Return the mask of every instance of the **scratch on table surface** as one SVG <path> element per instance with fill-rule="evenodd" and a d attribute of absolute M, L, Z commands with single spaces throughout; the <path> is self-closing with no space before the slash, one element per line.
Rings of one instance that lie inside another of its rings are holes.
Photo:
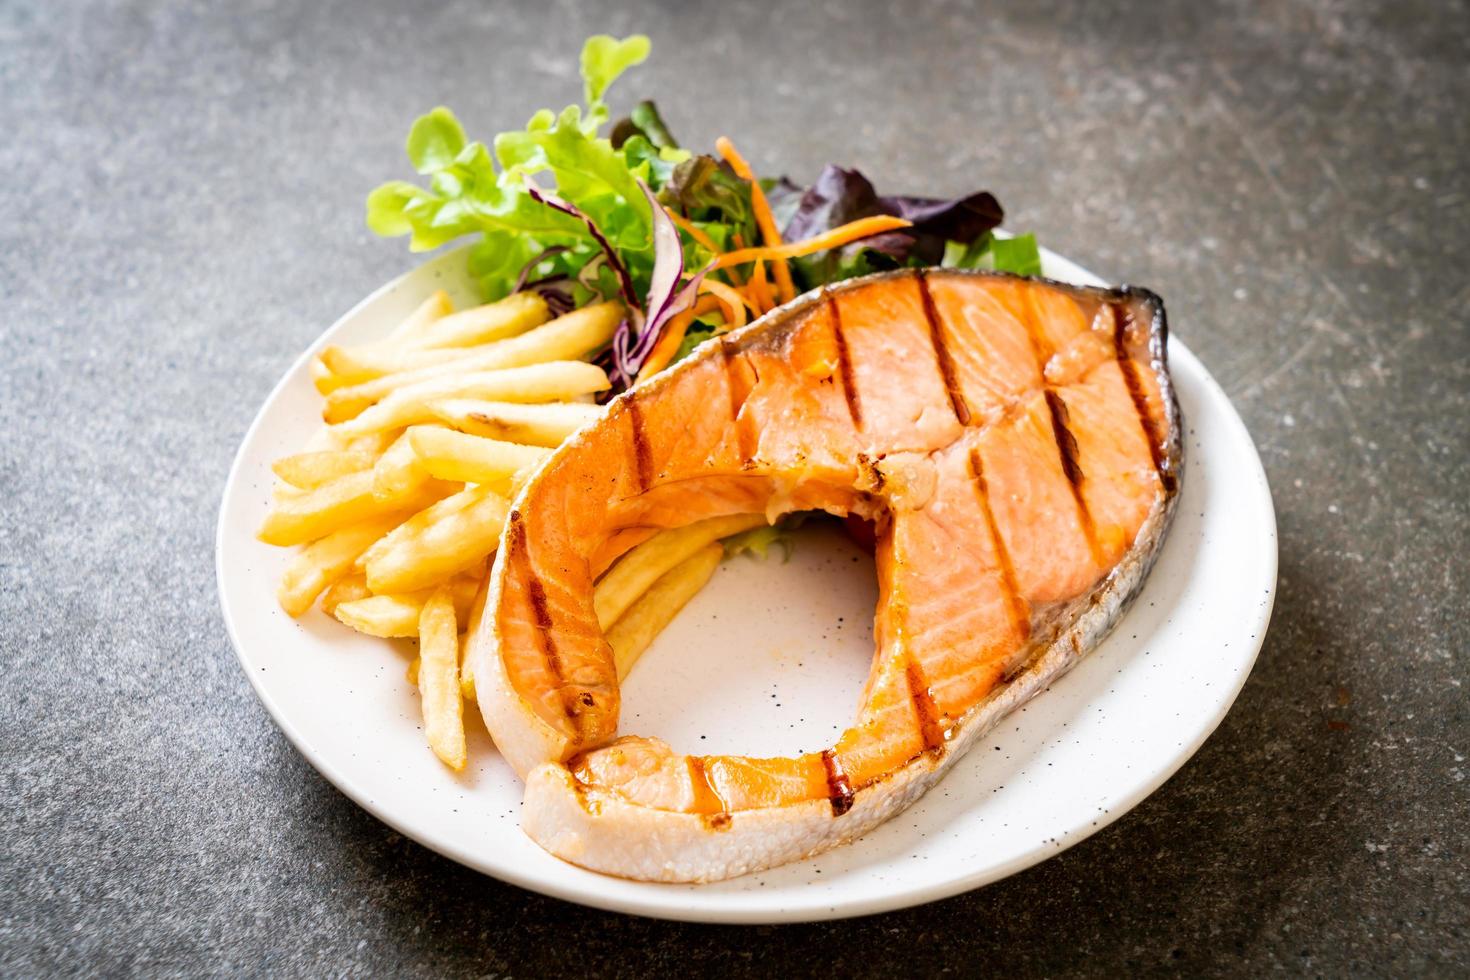
<path fill-rule="evenodd" d="M 1243 400 L 1252 398 L 1272 384 L 1283 375 L 1289 372 L 1313 350 L 1321 336 L 1320 332 L 1312 332 L 1288 358 L 1280 363 L 1271 371 L 1258 379 L 1252 379 L 1248 376 L 1244 380 L 1245 386 L 1237 397 Z"/>
<path fill-rule="evenodd" d="M 1210 105 L 1232 130 L 1272 192 L 1282 205 L 1291 227 L 1295 230 L 1300 230 L 1306 226 L 1296 202 L 1278 179 L 1248 131 L 1241 124 L 1227 104 L 1214 93 L 1208 96 Z"/>
<path fill-rule="evenodd" d="M 1375 493 L 1369 497 L 1369 507 L 1375 510 L 1378 500 L 1376 492 L 1380 486 L 1376 468 L 1376 463 L 1366 441 L 1362 435 L 1350 402 L 1336 379 L 1329 374 L 1325 379 L 1333 399 L 1341 409 L 1343 420 L 1350 434 L 1350 440 L 1356 450 L 1363 465 L 1362 475 L 1368 485 Z"/>

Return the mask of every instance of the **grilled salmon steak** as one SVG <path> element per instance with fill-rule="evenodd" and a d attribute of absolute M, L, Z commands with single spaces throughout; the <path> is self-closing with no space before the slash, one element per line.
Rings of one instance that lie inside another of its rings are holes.
<path fill-rule="evenodd" d="M 636 879 L 705 882 L 770 867 L 849 841 L 914 801 L 982 734 L 1098 644 L 1137 592 L 1167 531 L 1181 476 L 1180 420 L 1166 368 L 1164 311 L 1156 295 L 1137 289 L 1093 290 L 1011 275 L 933 270 L 891 272 L 811 292 L 738 331 L 707 342 L 679 365 L 613 401 L 603 417 L 565 443 L 525 486 L 510 515 L 492 575 L 486 611 L 469 653 L 482 713 L 499 749 L 527 783 L 522 826 L 548 852 L 587 868 Z M 617 737 L 620 698 L 615 664 L 593 608 L 593 581 L 618 555 L 656 531 L 711 517 L 813 510 L 868 519 L 877 529 L 876 653 L 852 724 L 828 750 L 790 758 L 683 755 L 655 738 Z"/>

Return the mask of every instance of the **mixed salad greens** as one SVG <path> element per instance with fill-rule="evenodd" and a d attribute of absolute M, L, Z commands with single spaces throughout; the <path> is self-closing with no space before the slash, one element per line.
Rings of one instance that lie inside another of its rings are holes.
<path fill-rule="evenodd" d="M 829 164 L 807 188 L 785 179 L 757 179 L 728 139 L 717 142 L 718 157 L 681 148 L 651 100 L 640 103 L 602 135 L 610 117 L 605 95 L 615 80 L 650 54 L 649 38 L 598 35 L 586 41 L 581 57 L 585 104 L 537 112 L 522 130 L 499 133 L 490 144 L 468 140 L 454 113 L 439 106 L 415 121 L 406 140 L 409 160 L 428 185 L 393 180 L 374 189 L 367 199 L 367 224 L 381 236 L 410 236 L 411 251 L 428 251 L 468 235 L 482 236 L 469 255 L 470 269 L 486 302 L 523 290 L 536 290 L 558 312 L 612 297 L 623 301 L 628 316 L 602 360 L 616 391 L 684 356 L 704 339 L 742 324 L 807 289 L 888 268 L 937 265 L 1040 274 L 1040 260 L 1034 237 L 999 238 L 994 233 L 1004 214 L 995 198 L 985 191 L 954 199 L 881 196 L 860 172 Z"/>

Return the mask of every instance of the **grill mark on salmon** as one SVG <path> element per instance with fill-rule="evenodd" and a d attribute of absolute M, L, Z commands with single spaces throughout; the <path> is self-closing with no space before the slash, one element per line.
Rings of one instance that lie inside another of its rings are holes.
<path fill-rule="evenodd" d="M 1080 525 L 1094 562 L 1101 567 L 1105 564 L 1098 540 L 1094 521 L 1085 500 L 1082 488 L 1084 474 L 1080 466 L 1078 444 L 1067 423 L 1068 411 L 1065 403 L 1052 387 L 1046 387 L 1044 394 L 1062 467 L 1076 503 Z"/>
<path fill-rule="evenodd" d="M 1177 488 L 1177 480 L 1164 455 L 1164 441 L 1160 436 L 1149 409 L 1143 386 L 1138 374 L 1138 366 L 1127 351 L 1127 332 L 1133 324 L 1132 314 L 1114 301 L 1108 304 L 1113 320 L 1113 341 L 1115 356 L 1145 435 L 1154 468 L 1166 493 L 1173 494 Z"/>
<path fill-rule="evenodd" d="M 820 753 L 825 775 L 827 794 L 833 818 L 840 817 L 850 811 L 854 801 L 854 791 L 833 750 L 827 749 Z"/>
<path fill-rule="evenodd" d="M 1080 489 L 1084 476 L 1079 460 L 1079 448 L 1075 437 L 1068 427 L 1068 411 L 1066 405 L 1054 389 L 1047 387 L 1044 394 L 1049 411 L 1064 473 L 1073 486 Z"/>
<path fill-rule="evenodd" d="M 528 597 L 536 630 L 537 644 L 548 671 L 560 687 L 566 683 L 552 630 L 553 623 L 544 586 L 531 566 L 524 521 L 519 511 L 512 511 L 508 519 L 507 560 L 517 562 L 523 566 Z M 561 699 L 565 714 L 580 737 L 582 731 L 579 718 L 567 691 L 563 690 Z"/>
<path fill-rule="evenodd" d="M 971 413 L 960 386 L 954 361 L 947 344 L 943 323 L 934 301 L 925 271 L 920 270 L 916 277 L 934 354 L 954 415 L 961 425 L 971 425 Z"/>
<path fill-rule="evenodd" d="M 730 417 L 735 429 L 737 448 L 742 465 L 752 459 L 755 453 L 758 434 L 747 421 L 741 419 L 741 412 L 754 387 L 754 382 L 747 372 L 753 372 L 742 355 L 723 337 L 720 343 L 720 350 L 728 392 Z"/>
<path fill-rule="evenodd" d="M 905 672 L 910 699 L 915 709 L 925 753 L 942 754 L 945 742 L 945 733 L 942 721 L 921 666 L 910 652 L 906 659 Z"/>
<path fill-rule="evenodd" d="M 853 366 L 842 326 L 841 316 L 835 297 L 829 291 L 825 295 L 839 363 L 839 372 L 844 395 L 851 420 L 855 428 L 860 430 L 862 426 L 862 415 L 860 397 L 855 387 Z"/>
<path fill-rule="evenodd" d="M 637 481 L 639 490 L 646 490 L 652 485 L 652 460 L 647 435 L 644 429 L 642 414 L 637 397 L 632 397 L 626 402 L 635 459 Z"/>
<path fill-rule="evenodd" d="M 1036 310 L 1034 302 L 1027 298 L 1021 303 L 1021 309 L 1015 311 L 1016 317 L 1024 329 L 1036 366 L 1041 377 L 1045 378 L 1045 368 L 1049 355 L 1048 346 L 1041 335 L 1041 330 L 1036 321 Z"/>
<path fill-rule="evenodd" d="M 979 449 L 973 446 L 968 454 L 970 471 L 981 510 L 992 541 L 1001 575 L 1001 583 L 1014 630 L 1023 642 L 1030 637 L 1030 612 L 1028 604 L 1021 595 L 1012 560 L 998 526 L 990 503 L 988 486 L 985 477 Z"/>

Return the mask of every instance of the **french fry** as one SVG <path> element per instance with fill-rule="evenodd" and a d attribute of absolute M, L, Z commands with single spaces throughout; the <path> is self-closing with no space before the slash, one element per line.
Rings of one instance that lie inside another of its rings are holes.
<path fill-rule="evenodd" d="M 467 434 L 436 426 L 414 426 L 406 434 L 423 469 L 436 478 L 471 483 L 499 485 L 540 465 L 551 451 L 541 447 L 525 446 Z"/>
<path fill-rule="evenodd" d="M 419 618 L 419 634 L 420 642 L 418 679 L 426 738 L 430 747 L 442 762 L 456 770 L 462 770 L 466 762 L 466 740 L 463 725 L 463 708 L 458 671 L 459 648 L 456 618 L 450 589 L 446 586 L 437 590 L 425 604 Z"/>
<path fill-rule="evenodd" d="M 432 330 L 437 322 L 453 313 L 453 305 L 447 293 L 441 289 L 436 291 L 389 333 L 384 342 L 395 344 L 412 345 L 420 338 Z"/>
<path fill-rule="evenodd" d="M 309 373 L 314 385 L 322 392 L 322 384 L 331 384 L 331 372 L 318 355 L 312 358 L 309 365 Z"/>
<path fill-rule="evenodd" d="M 638 658 L 684 606 L 711 578 L 723 555 L 723 547 L 716 541 L 704 545 L 659 577 L 646 592 L 631 605 L 606 632 L 606 638 L 612 648 L 619 679 L 625 678 Z"/>
<path fill-rule="evenodd" d="M 368 595 L 337 604 L 332 614 L 341 622 L 358 632 L 379 637 L 411 637 L 417 635 L 420 614 L 436 587 L 406 594 Z M 439 588 L 449 588 L 457 616 L 462 622 L 469 616 L 483 577 L 483 568 L 470 573 L 456 576 Z"/>
<path fill-rule="evenodd" d="M 375 495 L 389 497 L 409 493 L 430 480 L 430 474 L 420 461 L 413 447 L 410 437 L 411 429 L 405 431 L 377 460 L 373 467 L 373 483 Z"/>
<path fill-rule="evenodd" d="M 310 489 L 342 476 L 365 469 L 375 463 L 372 455 L 344 450 L 327 450 L 312 452 L 305 452 L 281 458 L 271 465 L 276 476 L 287 483 L 301 489 Z"/>
<path fill-rule="evenodd" d="M 346 443 L 346 451 L 365 453 L 376 458 L 384 453 L 396 440 L 401 434 L 397 429 L 385 429 L 355 437 L 349 438 Z M 330 430 L 327 435 L 331 436 Z"/>
<path fill-rule="evenodd" d="M 488 571 L 481 579 L 479 588 L 473 600 L 467 620 L 467 626 L 461 641 L 461 662 L 460 671 L 462 696 L 473 703 L 477 698 L 471 662 L 468 658 L 469 647 L 480 628 L 489 591 L 489 576 Z"/>
<path fill-rule="evenodd" d="M 376 541 L 393 529 L 403 519 L 400 514 L 381 517 L 341 528 L 302 549 L 283 574 L 277 593 L 278 600 L 287 613 L 294 617 L 304 614 L 326 588 L 349 573 L 357 559 Z"/>
<path fill-rule="evenodd" d="M 661 532 L 626 554 L 605 573 L 594 587 L 594 608 L 600 625 L 605 631 L 664 575 L 714 541 L 765 524 L 764 515 L 742 514 L 706 519 L 685 527 Z"/>
<path fill-rule="evenodd" d="M 493 302 L 450 314 L 421 331 L 417 336 L 404 339 L 413 346 L 422 349 L 475 346 L 520 335 L 550 320 L 550 311 L 544 298 L 534 291 L 523 291 Z"/>
<path fill-rule="evenodd" d="M 598 406 L 570 403 L 523 404 L 464 399 L 446 399 L 430 403 L 429 408 L 441 421 L 466 433 L 528 445 L 555 448 L 572 433 L 600 417 L 602 411 Z"/>
<path fill-rule="evenodd" d="M 367 586 L 364 574 L 357 572 L 345 576 L 333 584 L 321 595 L 321 609 L 328 615 L 335 615 L 335 610 L 342 604 L 366 598 L 372 595 L 371 591 Z"/>
<path fill-rule="evenodd" d="M 349 384 L 355 384 L 388 374 L 417 369 L 451 361 L 464 355 L 462 348 L 478 346 L 517 336 L 547 321 L 548 311 L 544 298 L 533 292 L 523 292 L 494 303 L 451 314 L 431 323 L 421 334 L 405 342 L 371 344 L 352 348 L 330 347 L 323 352 L 323 360 L 328 369 Z"/>
<path fill-rule="evenodd" d="M 365 346 L 377 348 L 390 348 L 412 343 L 413 338 L 427 331 L 430 325 L 452 312 L 452 304 L 446 292 L 439 289 L 415 309 L 388 337 Z M 338 374 L 331 366 L 341 347 L 331 346 L 322 351 L 318 358 L 314 359 L 312 377 L 317 390 L 324 395 L 353 382 L 350 377 Z"/>
<path fill-rule="evenodd" d="M 375 494 L 372 470 L 363 470 L 336 479 L 295 497 L 275 501 L 258 532 L 258 538 L 268 544 L 286 546 L 310 542 L 353 524 L 395 512 L 420 509 L 448 495 L 453 489 L 451 485 L 431 481 L 409 493 L 385 497 Z"/>
<path fill-rule="evenodd" d="M 578 359 L 608 343 L 623 315 L 622 305 L 615 303 L 602 303 L 576 310 L 517 337 L 466 350 L 451 361 L 390 374 L 334 391 L 328 395 L 323 416 L 328 423 L 335 424 L 352 419 L 399 388 L 449 376 L 500 370 L 545 362 Z M 518 401 L 537 400 L 506 398 Z"/>
<path fill-rule="evenodd" d="M 365 571 L 369 587 L 377 594 L 409 592 L 437 585 L 483 560 L 495 550 L 508 512 L 508 502 L 489 487 L 477 486 L 445 499 L 411 518 L 377 543 L 360 557 L 359 564 Z"/>
<path fill-rule="evenodd" d="M 554 401 L 573 395 L 604 390 L 610 385 L 601 368 L 583 361 L 553 361 L 506 369 L 432 378 L 402 388 L 353 417 L 330 427 L 339 437 L 348 439 L 378 431 L 435 421 L 436 417 L 429 407 L 429 403 L 451 398 L 473 398 L 525 402 Z"/>

